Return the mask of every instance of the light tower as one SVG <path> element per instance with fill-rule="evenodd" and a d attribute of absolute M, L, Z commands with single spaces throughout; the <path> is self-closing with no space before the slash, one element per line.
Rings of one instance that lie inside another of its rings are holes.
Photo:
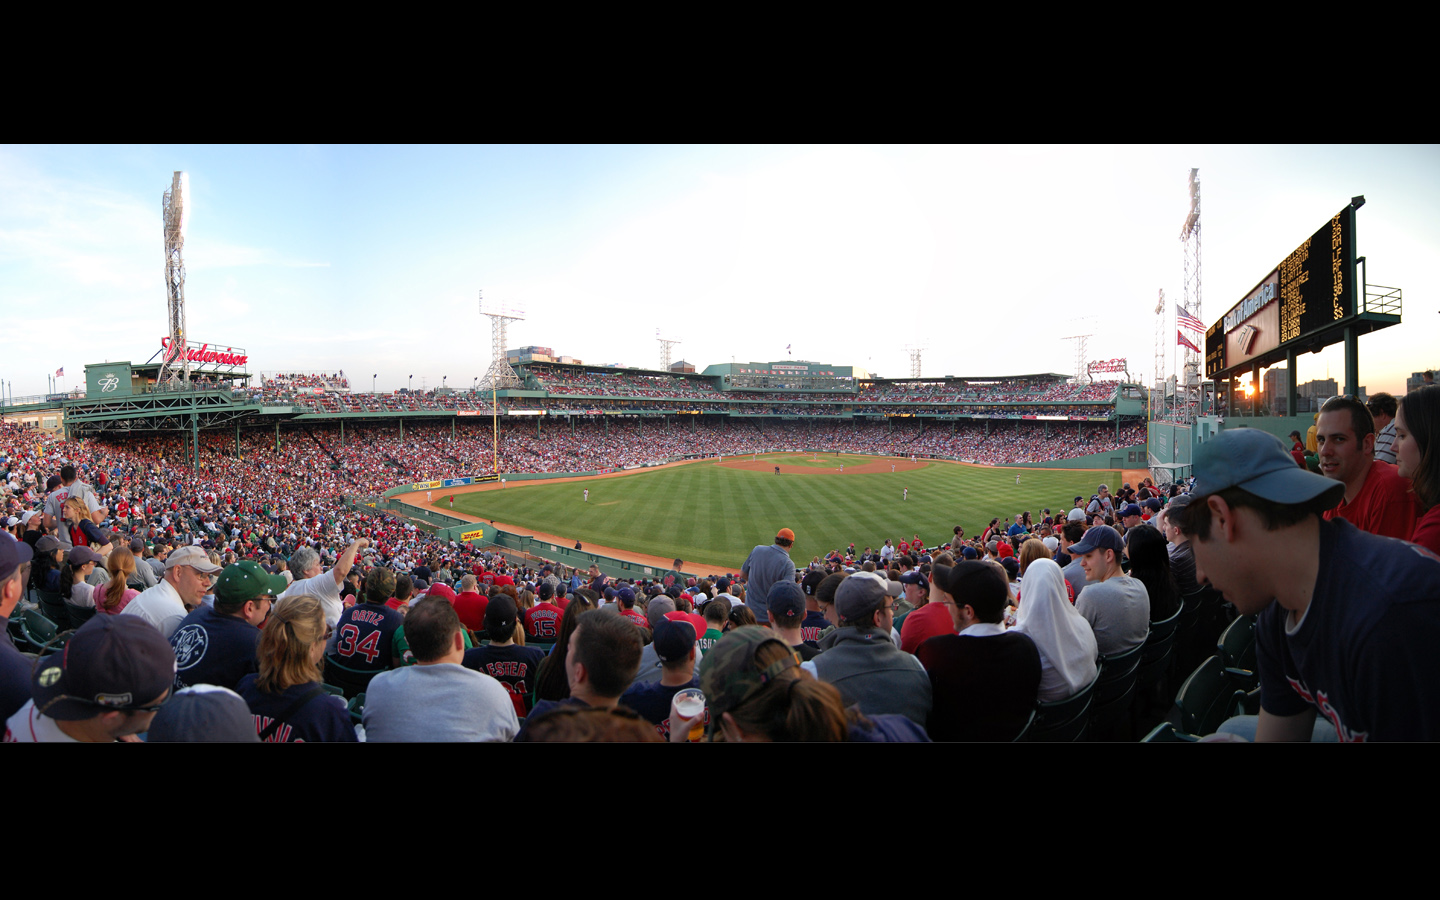
<path fill-rule="evenodd" d="M 1190 197 L 1190 206 L 1180 234 L 1184 249 L 1184 307 L 1187 313 L 1202 321 L 1201 296 L 1201 221 L 1200 182 L 1198 178 L 1198 168 L 1192 168 L 1189 173 L 1188 186 Z M 1200 354 L 1186 347 L 1183 366 L 1184 403 L 1189 404 L 1198 403 L 1200 368 Z"/>
<path fill-rule="evenodd" d="M 923 351 L 927 348 L 922 344 L 905 346 L 905 348 L 909 358 L 910 374 L 910 378 L 920 378 L 922 374 L 922 357 Z"/>
<path fill-rule="evenodd" d="M 661 347 L 660 357 L 661 361 L 661 369 L 665 371 L 669 370 L 672 360 L 672 353 L 674 345 L 681 343 L 681 340 L 670 338 L 662 338 L 660 328 L 656 328 L 656 339 L 660 343 Z"/>
<path fill-rule="evenodd" d="M 505 351 L 508 320 L 524 320 L 525 314 L 520 308 L 493 302 L 488 305 L 483 301 L 483 289 L 480 293 L 479 310 L 481 315 L 490 317 L 492 322 L 492 359 L 489 367 L 479 384 L 480 389 L 495 391 L 502 389 L 523 387 L 522 383 L 507 361 Z"/>
<path fill-rule="evenodd" d="M 1087 333 L 1067 336 L 1061 340 L 1076 340 L 1075 373 L 1076 382 L 1082 382 L 1087 374 L 1086 358 L 1088 353 L 1088 339 L 1094 335 Z"/>
<path fill-rule="evenodd" d="M 1156 318 L 1153 374 L 1150 394 L 1151 400 L 1150 406 L 1152 419 L 1156 411 L 1154 401 L 1157 390 L 1163 406 L 1165 357 L 1168 341 L 1167 314 L 1165 308 L 1164 290 L 1160 289 L 1155 312 Z"/>
<path fill-rule="evenodd" d="M 171 188 L 162 195 L 162 216 L 166 261 L 166 277 L 169 345 L 162 361 L 158 382 L 164 385 L 188 385 L 190 368 L 186 346 L 187 328 L 184 291 L 185 269 L 182 253 L 190 203 L 187 172 L 175 171 Z"/>

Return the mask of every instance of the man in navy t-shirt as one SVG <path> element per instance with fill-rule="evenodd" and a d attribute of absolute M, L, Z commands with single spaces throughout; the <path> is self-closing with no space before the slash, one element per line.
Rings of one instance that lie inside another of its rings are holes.
<path fill-rule="evenodd" d="M 1217 588 L 1243 614 L 1257 614 L 1258 661 L 1261 686 L 1261 711 L 1253 733 L 1257 741 L 1308 740 L 1316 734 L 1317 713 L 1328 721 L 1341 741 L 1397 740 L 1424 741 L 1440 739 L 1440 619 L 1440 558 L 1415 545 L 1358 531 L 1346 521 L 1323 521 L 1320 514 L 1338 504 L 1345 485 L 1299 468 L 1278 438 L 1253 428 L 1224 432 L 1195 451 L 1195 494 L 1176 524 L 1191 539 L 1197 580 Z"/>
<path fill-rule="evenodd" d="M 283 576 L 271 575 L 253 561 L 246 560 L 224 568 L 214 586 L 214 607 L 202 604 L 188 614 L 169 640 L 176 656 L 175 690 L 198 684 L 210 684 L 234 690 L 244 676 L 258 671 L 257 648 L 260 636 L 260 627 L 268 616 L 276 596 L 289 586 Z"/>
<path fill-rule="evenodd" d="M 696 663 L 696 639 L 695 626 L 690 620 L 663 618 L 657 622 L 654 632 L 653 645 L 662 664 L 662 674 L 659 682 L 635 683 L 620 697 L 620 705 L 631 708 L 654 725 L 662 738 L 669 739 L 669 721 L 671 702 L 675 694 L 687 688 L 699 688 L 699 681 L 694 672 Z"/>
<path fill-rule="evenodd" d="M 0 638 L 0 717 L 7 719 L 31 700 L 31 688 L 32 660 L 22 655 L 8 637 Z M 33 554 L 32 548 L 22 541 L 14 540 L 9 534 L 0 534 L 0 617 L 9 617 L 25 590 L 25 584 Z"/>
<path fill-rule="evenodd" d="M 515 600 L 506 594 L 500 594 L 488 602 L 484 622 L 490 644 L 465 650 L 462 666 L 493 676 L 505 686 L 515 707 L 517 718 L 524 719 L 528 713 L 537 673 L 546 653 L 537 648 L 516 645 L 514 641 L 518 610 Z"/>

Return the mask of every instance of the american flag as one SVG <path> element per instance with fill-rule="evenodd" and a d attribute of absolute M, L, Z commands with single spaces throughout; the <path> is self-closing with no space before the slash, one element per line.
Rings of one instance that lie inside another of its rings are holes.
<path fill-rule="evenodd" d="M 1176 311 L 1176 315 L 1177 327 L 1186 328 L 1194 331 L 1205 332 L 1205 325 L 1197 318 L 1188 312 L 1177 304 Z"/>
<path fill-rule="evenodd" d="M 1177 330 L 1177 346 L 1185 346 L 1197 353 L 1201 352 L 1200 348 L 1186 338 L 1182 331 Z"/>
<path fill-rule="evenodd" d="M 63 377 L 64 373 L 63 367 L 57 369 L 55 373 L 55 377 Z"/>

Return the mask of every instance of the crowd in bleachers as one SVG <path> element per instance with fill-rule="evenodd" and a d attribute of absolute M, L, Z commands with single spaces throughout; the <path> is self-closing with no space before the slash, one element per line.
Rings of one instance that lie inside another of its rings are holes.
<path fill-rule="evenodd" d="M 1173 711 L 1148 737 L 1280 740 L 1433 740 L 1440 662 L 1431 652 L 1440 623 L 1440 463 L 1428 448 L 1440 438 L 1440 388 L 1427 387 L 1404 398 L 1332 399 L 1316 426 L 1324 475 L 1307 472 L 1298 431 L 1287 445 L 1256 428 L 1221 432 L 1195 458 L 1194 496 L 1143 481 L 995 519 L 979 534 L 899 535 L 876 547 L 836 549 L 807 563 L 789 558 L 795 535 L 783 527 L 731 577 L 688 579 L 678 570 L 643 579 L 526 566 L 474 547 L 439 541 L 400 516 L 349 505 L 344 499 L 434 467 L 483 463 L 483 429 L 359 427 L 312 426 L 202 437 L 197 468 L 183 463 L 179 435 L 69 441 L 0 422 L 0 492 L 7 535 L 0 535 L 0 613 L 10 618 L 0 647 L 0 712 L 7 741 L 199 740 L 341 741 L 566 740 L 881 741 L 1133 738 Z M 832 422 L 712 421 L 693 429 L 631 420 L 560 428 L 508 423 L 501 437 L 502 468 L 563 470 L 681 455 L 822 446 L 862 452 L 965 451 L 974 457 L 1069 453 L 1117 439 L 1114 430 L 1019 423 L 948 429 Z M 1398 467 L 1373 457 L 1372 436 L 1392 424 Z"/>
<path fill-rule="evenodd" d="M 261 386 L 277 391 L 293 391 L 319 388 L 327 391 L 350 390 L 350 383 L 344 371 L 334 373 L 261 373 Z"/>
<path fill-rule="evenodd" d="M 569 368 L 552 368 L 541 365 L 530 365 L 521 370 L 530 375 L 538 389 L 559 395 L 619 396 L 645 398 L 723 398 L 723 394 L 715 389 L 708 379 L 664 374 L 641 374 L 626 372 L 611 373 Z"/>
<path fill-rule="evenodd" d="M 971 383 L 960 381 L 920 382 L 863 382 L 857 400 L 868 402 L 894 402 L 929 404 L 949 404 L 970 402 L 989 403 L 1021 403 L 1102 401 L 1114 398 L 1118 386 L 1114 383 L 1098 383 L 1086 384 L 1046 379 L 1014 379 L 1001 382 Z"/>

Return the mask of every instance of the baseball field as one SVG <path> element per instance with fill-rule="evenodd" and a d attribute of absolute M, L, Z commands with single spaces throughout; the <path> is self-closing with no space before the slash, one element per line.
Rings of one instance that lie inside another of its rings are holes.
<path fill-rule="evenodd" d="M 966 536 L 978 536 L 992 517 L 1008 518 L 1028 509 L 1038 521 L 1042 509 L 1069 510 L 1076 495 L 1090 496 L 1102 481 L 1117 487 L 1122 473 L 1114 470 L 1057 470 L 993 468 L 880 457 L 785 454 L 697 462 L 681 466 L 563 482 L 511 482 L 507 487 L 458 494 L 455 512 L 594 544 L 737 570 L 754 545 L 771 542 L 778 529 L 788 527 L 797 535 L 790 556 L 799 564 L 854 542 L 858 550 L 892 539 L 896 544 L 918 533 L 928 547 L 950 540 L 954 525 L 964 526 Z"/>

